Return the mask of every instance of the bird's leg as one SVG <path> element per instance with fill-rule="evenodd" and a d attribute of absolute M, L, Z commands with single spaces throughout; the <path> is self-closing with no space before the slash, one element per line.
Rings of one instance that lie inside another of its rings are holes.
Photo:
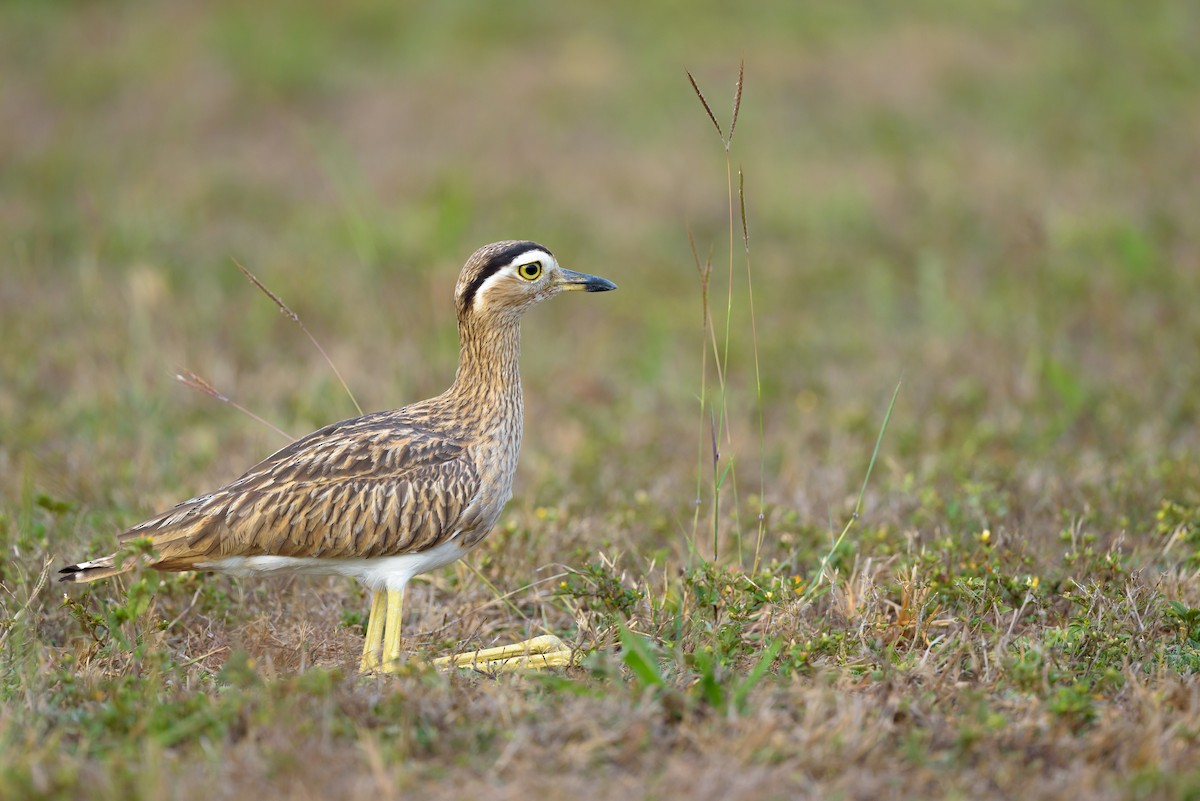
<path fill-rule="evenodd" d="M 395 672 L 400 668 L 401 648 L 401 640 L 400 633 L 402 613 L 403 590 L 397 590 L 387 589 L 386 594 L 386 613 L 384 625 L 382 664 L 377 668 L 382 672 Z"/>
<path fill-rule="evenodd" d="M 387 604 L 387 597 L 384 590 L 374 590 L 371 607 L 369 614 L 362 658 L 360 665 L 360 672 L 366 673 L 376 671 L 380 666 L 383 643 L 384 626 Z"/>
<path fill-rule="evenodd" d="M 495 647 L 438 658 L 432 663 L 439 668 L 466 668 L 489 674 L 555 667 L 571 666 L 576 663 L 576 654 L 555 635 L 543 635 L 519 643 Z"/>

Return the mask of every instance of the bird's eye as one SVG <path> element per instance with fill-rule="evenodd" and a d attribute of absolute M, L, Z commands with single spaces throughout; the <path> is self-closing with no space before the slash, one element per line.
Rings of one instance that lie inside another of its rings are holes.
<path fill-rule="evenodd" d="M 543 274 L 543 266 L 541 261 L 535 261 L 518 266 L 517 271 L 518 275 L 523 279 L 531 282 L 536 280 Z"/>

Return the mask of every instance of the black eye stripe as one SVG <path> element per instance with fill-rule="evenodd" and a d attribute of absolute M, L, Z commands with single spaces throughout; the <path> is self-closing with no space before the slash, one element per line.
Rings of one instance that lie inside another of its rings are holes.
<path fill-rule="evenodd" d="M 488 279 L 501 269 L 506 266 L 517 256 L 525 252 L 536 250 L 549 254 L 546 248 L 532 241 L 517 241 L 499 250 L 489 258 L 485 265 L 470 283 L 462 294 L 460 309 L 464 311 L 470 308 L 479 289 Z"/>

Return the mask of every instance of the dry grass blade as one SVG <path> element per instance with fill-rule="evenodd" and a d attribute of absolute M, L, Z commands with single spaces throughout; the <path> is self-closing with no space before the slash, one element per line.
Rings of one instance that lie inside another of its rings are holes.
<path fill-rule="evenodd" d="M 712 270 L 712 259 L 710 254 L 701 263 L 692 233 L 689 228 L 688 235 L 696 268 L 701 281 L 701 290 L 702 320 L 703 328 L 711 342 L 712 351 L 716 368 L 719 387 L 723 394 L 725 387 L 725 380 L 722 360 L 713 322 L 709 300 L 710 281 Z M 701 393 L 702 405 L 706 400 L 706 383 L 702 380 Z M 702 378 L 706 375 L 707 354 L 702 363 Z M 727 413 L 723 417 L 723 422 L 728 426 Z"/>
<path fill-rule="evenodd" d="M 719 448 L 719 440 L 715 418 L 710 414 L 711 453 L 713 465 L 715 470 L 719 462 L 721 454 Z"/>
<path fill-rule="evenodd" d="M 707 338 L 710 320 L 708 298 L 709 283 L 711 272 L 711 260 L 701 261 L 692 230 L 689 225 L 687 232 L 696 270 L 700 279 L 702 328 L 699 405 L 700 421 L 697 454 L 696 487 L 691 539 L 688 541 L 690 553 L 697 553 L 695 543 L 699 524 L 703 486 L 703 453 L 704 447 L 703 424 L 707 403 L 708 349 Z"/>
<path fill-rule="evenodd" d="M 690 71 L 686 71 L 689 80 L 696 94 L 703 106 L 710 120 L 711 120 L 723 141 L 725 140 L 725 135 L 711 108 L 695 80 Z"/>
<path fill-rule="evenodd" d="M 273 292 L 235 258 L 233 262 L 248 280 L 274 302 L 282 313 L 298 325 L 325 360 L 335 375 L 360 416 L 363 411 L 342 375 L 325 350 L 307 328 L 297 313 L 290 309 L 279 296 Z"/>
<path fill-rule="evenodd" d="M 731 144 L 739 115 L 744 82 L 744 74 L 745 62 L 743 56 L 739 66 L 739 77 L 736 85 L 735 96 L 729 134 L 726 143 L 727 149 Z"/>
<path fill-rule="evenodd" d="M 190 388 L 228 405 L 274 431 L 290 441 L 295 441 L 295 437 L 221 393 L 208 382 L 190 370 L 185 370 L 175 375 L 176 380 Z"/>
<path fill-rule="evenodd" d="M 282 299 L 266 286 L 253 274 L 235 258 L 232 260 L 245 277 L 252 282 L 255 286 L 272 300 L 283 314 L 299 325 L 303 325 L 298 315 L 286 305 Z"/>
<path fill-rule="evenodd" d="M 13 630 L 16 623 L 28 610 L 46 586 L 53 557 L 46 555 L 43 560 L 43 564 L 37 581 L 31 590 L 24 604 L 5 624 L 4 630 L 0 634 L 0 647 L 4 644 Z"/>
<path fill-rule="evenodd" d="M 712 265 L 702 263 L 699 258 L 698 251 L 693 232 L 689 225 L 687 232 L 688 240 L 694 261 L 694 265 L 703 283 L 707 280 L 708 270 Z"/>
<path fill-rule="evenodd" d="M 766 527 L 766 483 L 765 419 L 762 386 L 759 341 L 757 330 L 757 316 L 755 308 L 749 242 L 744 179 L 744 171 L 739 164 L 739 185 L 738 190 L 745 259 L 747 291 L 754 361 L 754 367 L 758 429 L 759 481 L 757 526 L 757 535 L 752 573 L 758 571 Z M 739 76 L 739 100 L 741 82 Z"/>
<path fill-rule="evenodd" d="M 708 311 L 708 293 L 712 267 L 711 256 L 702 262 L 698 255 L 698 251 L 692 230 L 689 228 L 687 232 L 695 267 L 701 282 L 703 324 L 707 326 L 709 318 Z"/>
<path fill-rule="evenodd" d="M 747 252 L 749 251 L 749 239 L 745 196 L 744 179 L 744 173 L 742 168 L 739 164 L 739 190 L 740 210 L 744 247 Z"/>
<path fill-rule="evenodd" d="M 709 416 L 713 477 L 713 563 L 719 562 L 719 513 L 720 491 L 719 464 L 720 460 L 719 437 L 715 420 L 710 407 Z"/>

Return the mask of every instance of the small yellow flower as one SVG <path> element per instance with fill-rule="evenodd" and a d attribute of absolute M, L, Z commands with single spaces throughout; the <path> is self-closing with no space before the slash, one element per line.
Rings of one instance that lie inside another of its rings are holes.
<path fill-rule="evenodd" d="M 984 529 L 979 536 L 980 541 L 985 544 L 990 543 L 991 534 L 989 529 Z"/>

